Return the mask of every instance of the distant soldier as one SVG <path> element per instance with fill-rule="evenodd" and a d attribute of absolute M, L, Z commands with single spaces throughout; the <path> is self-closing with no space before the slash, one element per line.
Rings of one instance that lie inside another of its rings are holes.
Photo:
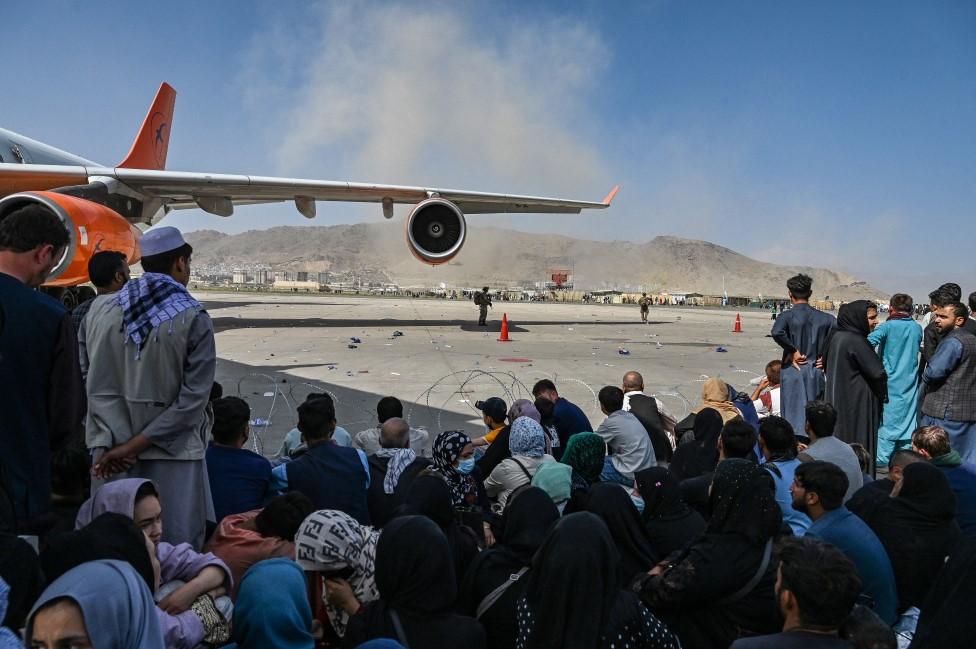
<path fill-rule="evenodd" d="M 492 307 L 492 302 L 491 297 L 488 292 L 490 287 L 483 287 L 483 288 L 481 293 L 475 293 L 474 298 L 474 302 L 479 308 L 479 326 L 487 326 L 486 320 L 488 307 Z"/>
<path fill-rule="evenodd" d="M 651 304 L 652 300 L 648 297 L 646 291 L 639 300 L 638 303 L 640 307 L 640 313 L 642 322 L 646 324 L 648 316 L 649 308 Z"/>

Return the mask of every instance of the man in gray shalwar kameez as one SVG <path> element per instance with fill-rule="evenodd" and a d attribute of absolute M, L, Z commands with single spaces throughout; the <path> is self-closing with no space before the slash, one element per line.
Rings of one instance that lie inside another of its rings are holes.
<path fill-rule="evenodd" d="M 138 477 L 153 480 L 159 492 L 165 518 L 163 540 L 172 544 L 187 542 L 199 550 L 204 540 L 206 521 L 214 518 L 205 460 L 211 422 L 208 405 L 216 364 L 214 334 L 211 318 L 185 288 L 189 280 L 191 248 L 176 228 L 164 227 L 146 232 L 141 241 L 143 276 L 129 281 L 118 294 L 97 297 L 79 330 L 80 359 L 86 382 L 89 407 L 85 439 L 92 454 L 95 489 L 101 480 Z"/>
<path fill-rule="evenodd" d="M 788 279 L 787 286 L 792 304 L 791 309 L 780 314 L 773 325 L 771 333 L 774 339 L 784 350 L 781 373 L 781 412 L 783 417 L 789 421 L 795 431 L 803 431 L 806 421 L 805 407 L 808 402 L 820 398 L 825 386 L 824 372 L 815 365 L 823 355 L 828 334 L 836 325 L 835 317 L 810 307 L 808 301 L 812 293 L 812 279 L 808 276 L 801 274 Z"/>

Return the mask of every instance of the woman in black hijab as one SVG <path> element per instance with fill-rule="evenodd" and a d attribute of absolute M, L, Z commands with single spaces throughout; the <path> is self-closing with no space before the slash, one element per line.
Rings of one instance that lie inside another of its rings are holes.
<path fill-rule="evenodd" d="M 656 564 L 659 558 L 654 552 L 649 535 L 627 490 L 620 485 L 611 483 L 597 483 L 590 488 L 586 503 L 586 511 L 600 516 L 609 530 L 620 556 L 620 568 L 621 586 L 628 587 L 635 577 L 648 571 Z"/>
<path fill-rule="evenodd" d="M 418 515 L 427 517 L 439 526 L 446 537 L 451 550 L 458 585 L 469 567 L 479 553 L 478 541 L 474 532 L 468 527 L 457 522 L 453 505 L 451 488 L 446 481 L 437 475 L 421 475 L 413 480 L 403 504 L 397 510 L 400 515 Z"/>
<path fill-rule="evenodd" d="M 81 564 L 98 560 L 119 560 L 130 564 L 143 579 L 153 594 L 158 588 L 158 573 L 147 545 L 147 538 L 129 517 L 114 513 L 104 513 L 79 530 L 49 537 L 48 547 L 40 554 L 41 567 L 49 583 Z"/>
<path fill-rule="evenodd" d="M 679 481 L 689 478 L 696 477 L 713 470 L 718 462 L 719 456 L 717 445 L 723 425 L 723 419 L 719 412 L 711 408 L 705 408 L 698 412 L 694 419 L 693 440 L 678 444 L 669 467 L 675 478 Z"/>
<path fill-rule="evenodd" d="M 35 602 L 44 590 L 45 582 L 36 551 L 25 541 L 12 534 L 0 533 L 0 576 L 10 589 L 7 595 L 6 612 L 0 622 L 0 626 L 18 630 L 24 627 L 27 616 Z"/>
<path fill-rule="evenodd" d="M 661 467 L 654 467 L 636 472 L 635 479 L 638 490 L 645 503 L 641 516 L 649 535 L 652 547 L 657 557 L 666 557 L 696 538 L 705 530 L 706 522 L 698 512 L 692 509 L 681 499 L 680 485 L 668 468 Z"/>
<path fill-rule="evenodd" d="M 382 530 L 377 546 L 375 579 L 381 599 L 367 604 L 350 620 L 343 641 L 343 647 L 351 649 L 371 639 L 391 638 L 412 649 L 486 649 L 485 633 L 480 623 L 471 618 L 454 614 L 457 590 L 453 564 L 446 538 L 438 526 L 424 516 L 406 516 L 393 519 Z"/>
<path fill-rule="evenodd" d="M 518 630 L 517 649 L 603 649 L 628 646 L 650 649 L 675 649 L 679 646 L 673 634 L 643 606 L 633 592 L 622 590 L 618 575 L 619 556 L 606 526 L 598 516 L 587 512 L 567 515 L 557 522 L 535 556 L 524 596 L 518 603 Z"/>
<path fill-rule="evenodd" d="M 972 616 L 972 604 L 976 599 L 976 580 L 972 579 L 976 571 L 976 540 L 963 537 L 952 552 L 936 577 L 927 597 L 921 607 L 921 611 L 911 647 L 918 649 L 956 649 L 969 645 L 976 633 L 976 616 Z"/>
<path fill-rule="evenodd" d="M 886 549 L 894 571 L 899 598 L 899 612 L 912 606 L 921 607 L 946 558 L 955 548 L 962 535 L 956 520 L 956 498 L 943 471 L 929 462 L 914 462 L 904 467 L 902 479 L 892 492 L 892 497 L 887 498 L 868 514 L 866 520 Z"/>
<path fill-rule="evenodd" d="M 875 473 L 875 460 L 877 453 L 877 435 L 880 424 L 883 403 L 887 400 L 887 377 L 883 364 L 866 338 L 877 323 L 877 305 L 864 299 L 841 305 L 838 312 L 837 327 L 828 337 L 823 358 L 826 379 L 825 400 L 832 404 L 837 412 L 836 437 L 847 443 L 860 443 L 868 452 L 868 473 L 873 477 Z"/>
<path fill-rule="evenodd" d="M 498 544 L 479 555 L 465 576 L 458 609 L 461 613 L 477 617 L 485 627 L 489 647 L 496 649 L 514 649 L 517 631 L 516 604 L 524 593 L 528 578 L 527 574 L 535 553 L 542 544 L 552 524 L 559 519 L 559 512 L 549 496 L 537 487 L 527 487 L 512 494 L 501 519 L 501 535 Z M 487 597 L 504 584 L 508 585 L 492 604 L 479 613 Z M 520 575 L 519 579 L 513 580 L 514 575 Z"/>
<path fill-rule="evenodd" d="M 773 633 L 780 630 L 775 601 L 776 564 L 771 556 L 772 546 L 781 526 L 782 516 L 774 495 L 774 485 L 768 471 L 746 459 L 726 459 L 716 467 L 709 500 L 710 518 L 704 534 L 660 563 L 634 586 L 644 603 L 676 632 L 685 647 L 725 649 L 740 635 Z"/>

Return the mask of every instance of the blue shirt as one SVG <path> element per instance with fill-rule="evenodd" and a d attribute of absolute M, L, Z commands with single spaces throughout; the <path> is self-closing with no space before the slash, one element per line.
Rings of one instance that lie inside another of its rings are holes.
<path fill-rule="evenodd" d="M 811 525 L 811 520 L 807 515 L 793 508 L 790 489 L 794 479 L 796 468 L 802 463 L 795 458 L 790 460 L 774 460 L 765 464 L 775 484 L 775 498 L 781 509 L 784 521 L 789 525 L 795 536 L 802 536 Z M 773 466 L 780 471 L 780 476 L 772 468 Z"/>
<path fill-rule="evenodd" d="M 287 473 L 287 461 L 274 467 L 271 471 L 271 487 L 274 491 L 282 493 L 288 491 L 289 487 Z M 369 488 L 371 481 L 371 476 L 367 455 L 361 450 L 355 448 L 363 466 L 365 473 L 365 489 Z M 343 446 L 341 443 L 337 445 Z"/>
<path fill-rule="evenodd" d="M 212 444 L 206 451 L 206 462 L 215 514 L 218 522 L 226 516 L 262 508 L 270 492 L 272 475 L 270 462 L 263 457 L 249 450 Z"/>
<path fill-rule="evenodd" d="M 560 397 L 556 401 L 554 405 L 554 417 L 556 421 L 556 425 L 563 448 L 571 436 L 577 433 L 584 432 L 593 432 L 594 430 L 591 424 L 586 416 L 578 406 L 564 398 Z"/>
<path fill-rule="evenodd" d="M 862 592 L 874 599 L 874 610 L 889 626 L 897 620 L 898 597 L 893 569 L 889 558 L 881 542 L 866 523 L 848 510 L 844 505 L 834 510 L 827 512 L 811 524 L 804 535 L 815 537 L 834 545 L 848 556 L 854 564 L 862 581 Z"/>

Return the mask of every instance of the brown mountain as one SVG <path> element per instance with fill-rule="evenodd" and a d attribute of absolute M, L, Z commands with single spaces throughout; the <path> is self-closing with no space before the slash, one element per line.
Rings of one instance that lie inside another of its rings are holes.
<path fill-rule="evenodd" d="M 404 286 L 417 285 L 433 286 L 443 281 L 451 286 L 529 286 L 546 279 L 552 268 L 565 268 L 573 271 L 577 288 L 585 290 L 612 288 L 684 291 L 720 295 L 724 278 L 729 295 L 785 296 L 785 279 L 801 271 L 814 277 L 815 297 L 830 296 L 835 299 L 882 298 L 887 295 L 846 273 L 820 268 L 779 265 L 755 260 L 724 247 L 704 241 L 661 236 L 643 244 L 582 240 L 560 235 L 526 233 L 490 227 L 470 229 L 467 242 L 458 257 L 446 265 L 431 267 L 417 261 L 407 250 L 401 226 L 390 222 L 318 227 L 280 227 L 231 235 L 208 230 L 189 233 L 186 238 L 194 247 L 194 260 L 197 264 L 234 266 L 261 263 L 289 271 L 357 271 Z"/>

